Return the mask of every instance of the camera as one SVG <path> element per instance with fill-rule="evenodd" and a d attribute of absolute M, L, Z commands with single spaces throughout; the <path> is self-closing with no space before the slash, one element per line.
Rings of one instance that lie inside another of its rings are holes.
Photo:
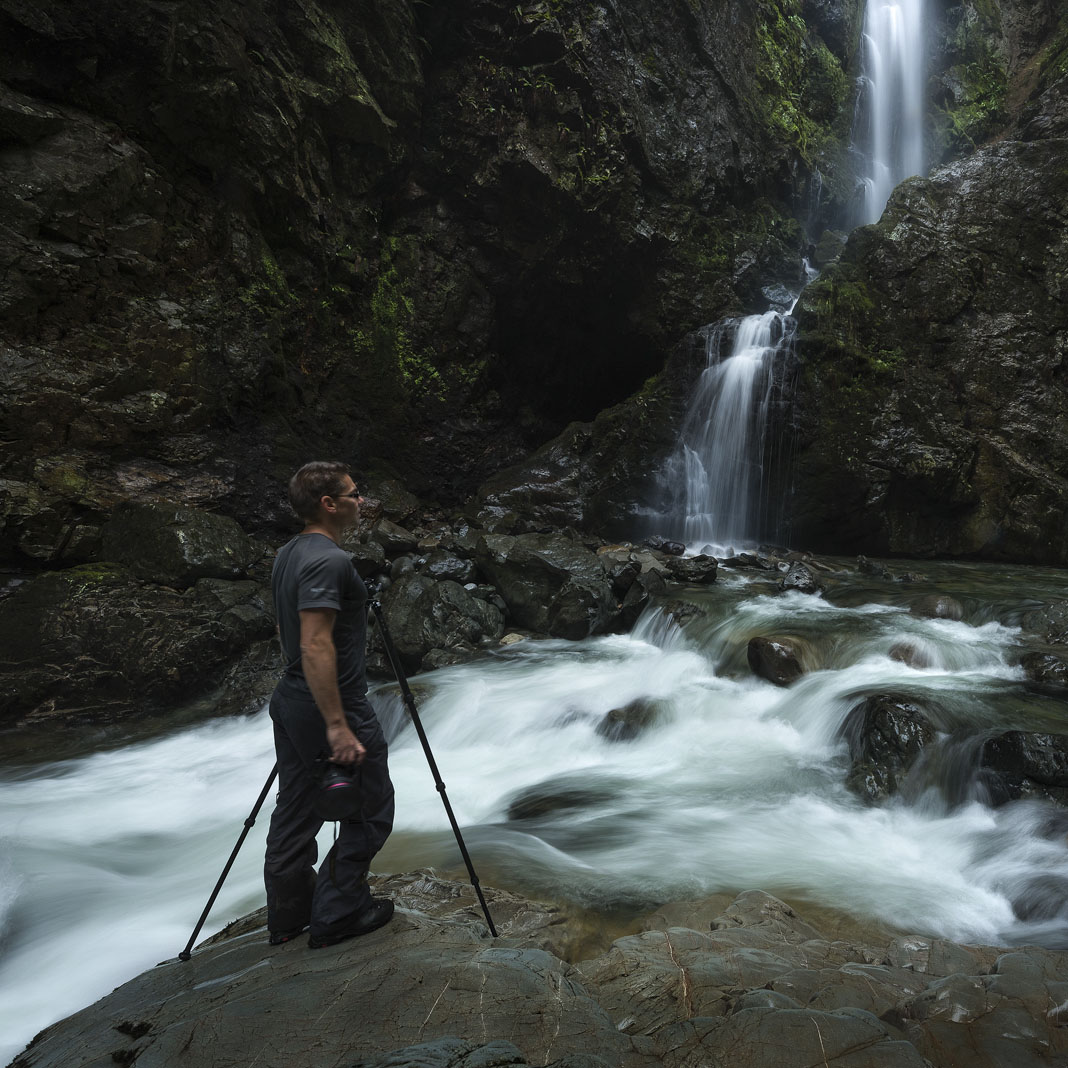
<path fill-rule="evenodd" d="M 361 813 L 362 794 L 360 780 L 360 771 L 356 765 L 340 765 L 323 759 L 319 779 L 319 785 L 313 804 L 314 814 L 325 822 L 333 822 L 347 820 L 359 817 Z"/>

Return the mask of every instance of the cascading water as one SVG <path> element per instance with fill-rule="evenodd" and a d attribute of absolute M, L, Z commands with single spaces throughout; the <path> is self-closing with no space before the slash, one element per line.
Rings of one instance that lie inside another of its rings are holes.
<path fill-rule="evenodd" d="M 670 534 L 698 550 L 720 554 L 752 545 L 777 533 L 779 511 L 770 497 L 770 473 L 779 457 L 771 417 L 783 398 L 782 355 L 790 350 L 794 334 L 794 320 L 774 309 L 761 315 L 723 321 L 706 333 L 706 366 L 699 380 L 680 433 L 677 448 L 665 467 L 664 478 L 676 497 L 667 510 Z M 733 338 L 729 355 L 721 357 L 728 340 Z"/>
<path fill-rule="evenodd" d="M 862 56 L 863 68 L 854 136 L 855 149 L 864 157 L 862 224 L 878 220 L 894 187 L 906 178 L 925 173 L 924 127 L 924 93 L 925 59 L 922 0 L 869 0 L 865 13 Z"/>

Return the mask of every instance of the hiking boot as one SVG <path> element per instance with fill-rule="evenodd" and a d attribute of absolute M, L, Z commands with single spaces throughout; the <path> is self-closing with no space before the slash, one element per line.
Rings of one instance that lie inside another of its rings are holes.
<path fill-rule="evenodd" d="M 269 939 L 269 944 L 273 946 L 284 944 L 296 938 L 307 929 L 307 924 L 286 931 L 270 932 Z"/>
<path fill-rule="evenodd" d="M 391 899 L 373 898 L 371 905 L 361 913 L 354 917 L 350 925 L 341 927 L 334 931 L 321 935 L 310 935 L 308 945 L 313 949 L 328 947 L 348 939 L 370 933 L 387 924 L 394 914 L 394 904 Z"/>

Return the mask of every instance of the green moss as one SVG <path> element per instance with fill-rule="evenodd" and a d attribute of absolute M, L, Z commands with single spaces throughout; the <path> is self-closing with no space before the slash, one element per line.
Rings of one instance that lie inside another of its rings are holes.
<path fill-rule="evenodd" d="M 416 251 L 412 243 L 392 236 L 387 241 L 381 254 L 378 278 L 370 300 L 368 329 L 356 331 L 353 335 L 353 343 L 358 356 L 364 364 L 365 377 L 380 384 L 386 390 L 402 389 L 407 396 L 437 388 L 440 384 L 440 375 L 429 356 L 416 348 L 412 340 L 412 331 L 417 311 L 405 283 L 406 268 Z"/>
<path fill-rule="evenodd" d="M 773 137 L 792 145 L 806 163 L 811 164 L 833 138 L 831 128 L 842 115 L 849 92 L 849 81 L 839 62 L 820 40 L 810 33 L 801 15 L 799 0 L 764 0 L 759 6 L 756 26 L 758 107 L 760 119 Z"/>
<path fill-rule="evenodd" d="M 284 274 L 269 249 L 265 249 L 260 257 L 257 273 L 246 287 L 238 291 L 237 296 L 239 301 L 248 308 L 255 309 L 269 315 L 289 310 L 298 300 L 290 289 Z"/>

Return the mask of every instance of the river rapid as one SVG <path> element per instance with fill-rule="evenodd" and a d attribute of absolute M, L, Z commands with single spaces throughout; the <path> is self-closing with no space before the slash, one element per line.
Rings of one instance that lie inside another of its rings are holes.
<path fill-rule="evenodd" d="M 1068 846 L 1051 807 L 1028 801 L 991 809 L 977 799 L 951 804 L 933 777 L 903 800 L 869 808 L 845 788 L 846 754 L 838 727 L 859 698 L 876 692 L 905 695 L 938 709 L 941 728 L 1068 730 L 1066 701 L 1028 686 L 1015 662 L 1026 614 L 1043 603 L 1068 598 L 1068 575 L 1061 571 L 958 564 L 912 564 L 914 581 L 890 581 L 862 575 L 848 561 L 830 561 L 823 596 L 776 592 L 776 574 L 722 570 L 714 587 L 682 589 L 643 617 L 633 633 L 577 642 L 527 640 L 473 663 L 418 676 L 413 686 L 437 761 L 481 881 L 616 917 L 633 917 L 662 903 L 759 888 L 812 908 L 837 910 L 871 925 L 971 942 L 1068 945 Z M 269 720 L 264 711 L 250 717 L 210 721 L 76 759 L 0 768 L 0 1038 L 4 1064 L 39 1030 L 182 949 L 274 761 Z M 397 829 L 373 868 L 381 873 L 431 865 L 463 875 L 459 855 L 421 749 L 392 686 L 374 695 L 392 744 L 391 766 L 398 793 Z M 819 665 L 786 690 L 753 677 L 746 664 L 746 643 L 755 634 L 803 637 Z M 243 848 L 203 933 L 264 904 L 260 870 L 269 802 Z M 633 739 L 612 741 L 597 730 L 606 714 L 640 698 L 650 700 L 654 720 Z M 952 594 L 965 606 L 961 622 L 918 617 L 908 607 L 932 590 Z M 931 666 L 917 670 L 889 657 L 890 649 L 904 639 L 925 652 Z M 698 610 L 680 614 L 670 602 L 682 600 Z"/>

